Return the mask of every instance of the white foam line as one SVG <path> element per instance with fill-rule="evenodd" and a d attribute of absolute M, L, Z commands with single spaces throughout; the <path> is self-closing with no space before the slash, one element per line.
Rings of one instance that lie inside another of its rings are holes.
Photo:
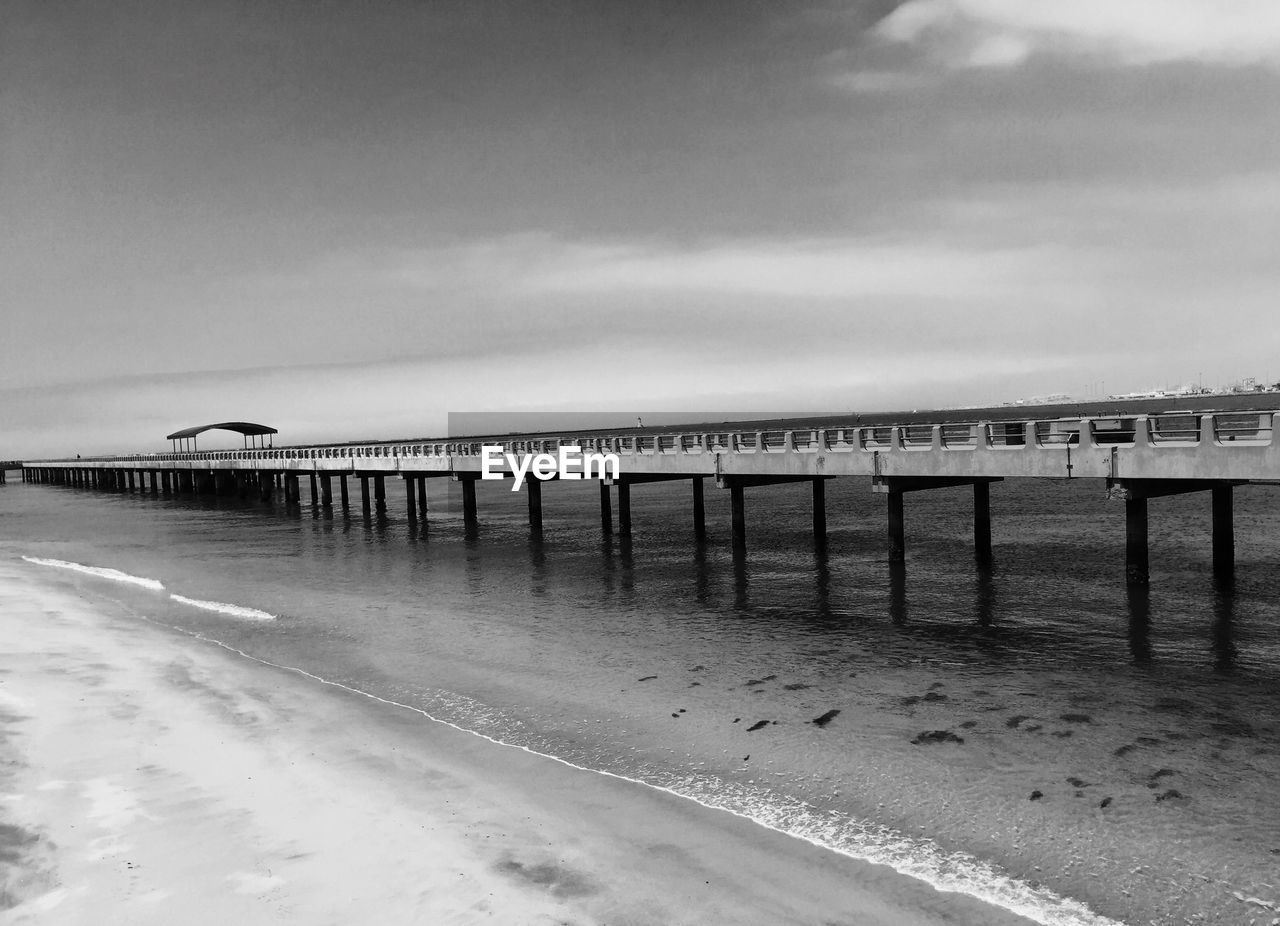
<path fill-rule="evenodd" d="M 172 600 L 200 609 L 207 610 L 242 619 L 265 621 L 275 620 L 276 616 L 260 610 L 237 605 L 220 602 L 195 599 L 176 594 L 169 594 Z"/>
<path fill-rule="evenodd" d="M 580 765 L 560 757 L 500 739 L 435 716 L 424 709 L 393 700 L 316 675 L 303 669 L 262 659 L 205 634 L 142 616 L 145 620 L 217 646 L 260 665 L 295 673 L 320 683 L 391 706 L 419 714 L 428 720 L 503 747 L 510 748 L 577 770 L 631 783 L 695 803 L 705 808 L 728 813 L 772 831 L 856 860 L 889 866 L 898 872 L 926 883 L 939 891 L 962 893 L 1024 917 L 1043 926 L 1126 926 L 1122 922 L 1097 914 L 1082 902 L 1033 886 L 1002 873 L 973 857 L 960 854 L 943 855 L 940 850 L 933 851 L 940 861 L 950 863 L 960 861 L 970 870 L 985 876 L 985 881 L 948 875 L 940 865 L 930 869 L 904 863 L 901 859 L 844 848 L 772 823 L 729 806 L 708 802 L 659 784 L 600 769 Z M 898 841 L 904 849 L 911 844 L 901 836 Z"/>
<path fill-rule="evenodd" d="M 161 591 L 165 588 L 159 580 L 135 576 L 111 568 L 90 566 L 72 562 L 34 557 L 23 555 L 22 559 L 33 564 L 61 568 L 79 572 L 97 577 L 140 586 L 153 590 Z"/>

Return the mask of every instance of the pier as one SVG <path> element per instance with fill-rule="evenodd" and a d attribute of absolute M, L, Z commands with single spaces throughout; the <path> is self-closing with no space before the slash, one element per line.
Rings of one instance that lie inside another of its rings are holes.
<path fill-rule="evenodd" d="M 631 535 L 631 491 L 656 482 L 684 481 L 690 485 L 691 535 L 699 543 L 706 539 L 704 492 L 708 483 L 730 495 L 733 548 L 747 549 L 747 498 L 760 488 L 783 483 L 808 483 L 812 494 L 812 530 L 816 544 L 824 543 L 827 530 L 826 481 L 839 478 L 861 478 L 887 497 L 886 543 L 889 563 L 900 567 L 906 558 L 905 504 L 925 503 L 930 490 L 963 487 L 972 491 L 974 555 L 979 570 L 989 570 L 992 560 L 991 486 L 1007 479 L 1104 480 L 1108 497 L 1125 507 L 1126 540 L 1125 579 L 1130 586 L 1146 585 L 1150 572 L 1148 541 L 1149 501 L 1176 494 L 1203 493 L 1212 525 L 1212 565 L 1218 578 L 1229 577 L 1234 568 L 1234 487 L 1247 484 L 1280 484 L 1280 447 L 1272 441 L 1276 410 L 1251 408 L 1183 409 L 1142 407 L 1084 414 L 1041 416 L 1055 408 L 1000 410 L 1001 417 L 965 418 L 958 412 L 814 419 L 773 428 L 750 423 L 465 437 L 280 447 L 247 445 L 275 431 L 263 425 L 235 422 L 185 429 L 169 438 L 191 443 L 206 430 L 221 428 L 245 434 L 246 447 L 238 450 L 175 450 L 171 452 L 22 462 L 23 481 L 120 492 L 229 495 L 299 505 L 301 479 L 307 479 L 313 504 L 350 514 L 355 489 L 363 516 L 388 516 L 388 482 L 399 482 L 406 520 L 426 527 L 430 482 L 458 483 L 462 493 L 464 525 L 471 531 L 481 522 L 476 486 L 485 469 L 483 447 L 496 445 L 512 455 L 555 453 L 564 446 L 618 457 L 618 473 L 600 481 L 600 524 L 603 535 Z M 539 536 L 543 523 L 543 482 L 531 475 L 524 483 L 530 532 Z M 507 477 L 511 468 L 505 461 L 496 467 Z"/>

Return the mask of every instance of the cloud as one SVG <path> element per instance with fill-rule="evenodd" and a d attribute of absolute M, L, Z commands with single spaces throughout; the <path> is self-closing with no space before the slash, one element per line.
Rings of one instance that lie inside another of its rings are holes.
<path fill-rule="evenodd" d="M 1005 67 L 1015 65 L 1038 53 L 1091 58 L 1126 65 L 1189 61 L 1228 66 L 1265 65 L 1280 67 L 1280 4 L 1272 0 L 1235 0 L 1226 4 L 1213 0 L 959 0 L 909 0 L 880 22 L 873 32 L 886 41 L 921 47 L 931 56 L 955 67 Z"/>
<path fill-rule="evenodd" d="M 0 425 L 9 457 L 30 459 L 79 453 L 165 451 L 169 446 L 162 436 L 177 428 L 230 418 L 259 421 L 278 428 L 277 445 L 344 440 L 432 437 L 447 434 L 451 415 L 480 412 L 603 411 L 642 409 L 692 415 L 711 407 L 753 416 L 803 408 L 819 411 L 947 402 L 979 369 L 991 384 L 1012 380 L 1031 382 L 1066 365 L 1049 348 L 1012 353 L 996 342 L 966 353 L 935 344 L 920 344 L 904 363 L 904 353 L 852 342 L 803 351 L 779 351 L 773 343 L 747 343 L 711 351 L 696 345 L 628 346 L 624 353 L 561 347 L 540 349 L 521 356 L 452 363 L 429 360 L 206 372 L 187 376 L 129 377 L 36 390 L 0 390 Z M 240 447 L 240 435 L 212 431 L 199 442 L 204 450 Z M 857 363 L 844 355 L 857 349 Z"/>
<path fill-rule="evenodd" d="M 971 248 L 927 240 L 905 241 L 881 238 L 738 239 L 690 244 L 659 241 L 580 242 L 539 235 L 521 235 L 443 249 L 403 253 L 383 271 L 387 280 L 427 291 L 483 293 L 501 299 L 656 294 L 733 298 L 743 296 L 824 300 L 890 296 L 936 299 L 990 293 L 1004 282 L 1056 258 L 1050 248 L 1002 247 Z"/>

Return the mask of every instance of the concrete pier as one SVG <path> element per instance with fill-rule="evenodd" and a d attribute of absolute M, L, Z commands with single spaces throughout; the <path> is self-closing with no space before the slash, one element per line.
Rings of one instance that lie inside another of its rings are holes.
<path fill-rule="evenodd" d="M 912 413 L 900 416 L 870 416 L 746 423 L 716 422 L 665 430 L 626 428 L 611 432 L 516 435 L 276 448 L 246 443 L 244 450 L 197 452 L 193 441 L 201 427 L 170 435 L 187 442 L 172 452 L 26 462 L 19 466 L 24 482 L 124 492 L 259 496 L 266 500 L 277 483 L 290 505 L 299 502 L 298 479 L 307 473 L 314 503 L 332 507 L 331 478 L 339 477 L 344 509 L 348 508 L 345 475 L 360 477 L 363 511 L 386 515 L 385 477 L 404 478 L 408 517 L 426 521 L 425 477 L 450 477 L 462 483 L 464 519 L 470 529 L 477 523 L 475 482 L 488 466 L 482 447 L 498 443 L 507 453 L 546 452 L 573 445 L 616 455 L 618 469 L 600 489 L 600 528 L 606 537 L 614 531 L 612 485 L 617 485 L 618 534 L 631 536 L 631 487 L 645 482 L 691 481 L 693 536 L 699 545 L 706 539 L 705 479 L 730 492 L 733 548 L 740 553 L 746 542 L 745 489 L 791 482 L 810 483 L 814 543 L 821 548 L 829 530 L 824 481 L 835 477 L 871 477 L 873 491 L 886 494 L 889 563 L 905 561 L 905 492 L 964 486 L 972 488 L 974 552 L 979 574 L 989 571 L 993 553 L 989 483 L 1006 477 L 1065 480 L 1097 479 L 1125 503 L 1125 581 L 1137 585 L 1150 581 L 1147 521 L 1149 498 L 1207 490 L 1211 492 L 1214 577 L 1229 579 L 1234 569 L 1234 485 L 1280 483 L 1280 440 L 1274 440 L 1275 406 L 1251 404 L 1275 399 L 1217 397 L 1152 405 L 999 409 Z M 527 498 L 531 529 L 541 530 L 544 486 L 530 479 Z M 270 428 L 239 422 L 225 425 L 250 437 L 273 433 Z M 371 501 L 368 479 L 376 482 Z"/>
<path fill-rule="evenodd" d="M 347 479 L 346 473 L 339 475 L 340 502 L 343 513 L 349 513 L 349 497 Z"/>
<path fill-rule="evenodd" d="M 370 517 L 371 511 L 371 507 L 369 487 L 369 477 L 361 474 L 360 478 L 362 511 L 365 518 Z"/>

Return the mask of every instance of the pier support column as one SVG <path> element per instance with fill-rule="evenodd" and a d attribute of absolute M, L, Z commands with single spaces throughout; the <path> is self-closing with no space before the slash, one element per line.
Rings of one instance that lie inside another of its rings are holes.
<path fill-rule="evenodd" d="M 159 482 L 160 472 L 156 470 L 152 470 L 150 473 L 150 489 L 153 496 L 159 496 Z"/>
<path fill-rule="evenodd" d="M 369 477 L 363 475 L 359 477 L 360 481 L 362 509 L 363 515 L 367 518 L 370 516 L 371 510 L 369 487 Z"/>
<path fill-rule="evenodd" d="M 542 511 L 542 481 L 536 478 L 531 478 L 526 480 L 525 486 L 527 494 L 529 525 L 533 533 L 540 534 L 543 528 Z"/>
<path fill-rule="evenodd" d="M 415 483 L 415 478 L 411 475 L 405 475 L 403 479 L 406 489 L 406 503 L 407 517 L 410 524 L 416 524 L 417 520 Z"/>
<path fill-rule="evenodd" d="M 992 560 L 990 502 L 990 491 L 988 482 L 975 482 L 973 486 L 974 508 L 973 522 L 975 553 L 976 559 L 980 567 L 985 569 L 990 567 Z"/>
<path fill-rule="evenodd" d="M 1134 497 L 1126 500 L 1126 580 L 1129 585 L 1147 585 L 1149 581 L 1148 520 L 1148 506 L 1146 497 Z"/>
<path fill-rule="evenodd" d="M 259 499 L 263 502 L 271 502 L 275 483 L 275 474 L 270 472 L 258 472 L 258 481 Z"/>
<path fill-rule="evenodd" d="M 617 482 L 618 504 L 619 534 L 625 537 L 630 537 L 632 528 L 630 494 L 630 485 L 624 481 Z"/>
<path fill-rule="evenodd" d="M 814 539 L 816 543 L 820 545 L 825 544 L 827 537 L 827 531 L 825 501 L 825 486 L 826 480 L 822 478 L 815 478 L 812 482 L 812 519 Z"/>
<path fill-rule="evenodd" d="M 327 509 L 332 509 L 331 477 L 326 473 L 319 476 L 320 484 L 320 495 L 321 505 Z"/>
<path fill-rule="evenodd" d="M 990 555 L 989 483 L 999 481 L 998 477 L 928 477 L 908 476 L 902 477 L 875 475 L 872 484 L 872 492 L 887 495 L 888 553 L 890 563 L 905 563 L 905 521 L 903 497 L 905 493 L 972 485 L 974 494 L 974 534 L 978 561 L 981 569 Z"/>
<path fill-rule="evenodd" d="M 889 545 L 888 554 L 890 563 L 901 562 L 905 561 L 905 520 L 904 515 L 903 492 L 890 489 L 887 495 L 888 507 L 888 537 Z"/>
<path fill-rule="evenodd" d="M 476 496 L 476 480 L 471 478 L 463 478 L 461 482 L 463 498 L 463 507 L 464 525 L 468 528 L 475 528 L 478 522 Z"/>
<path fill-rule="evenodd" d="M 349 512 L 349 494 L 346 474 L 343 474 L 338 477 L 339 481 L 340 499 L 341 507 L 344 513 Z"/>
<path fill-rule="evenodd" d="M 420 520 L 424 529 L 427 525 L 428 521 L 427 492 L 426 488 L 427 480 L 426 476 L 420 476 L 416 479 L 417 487 L 418 507 Z"/>
<path fill-rule="evenodd" d="M 1124 501 L 1126 506 L 1126 575 L 1129 585 L 1146 585 L 1149 581 L 1148 531 L 1147 499 L 1209 490 L 1212 500 L 1212 516 L 1213 570 L 1215 579 L 1230 579 L 1234 566 L 1233 486 L 1240 483 L 1226 480 L 1187 479 L 1108 479 L 1108 499 Z"/>
<path fill-rule="evenodd" d="M 374 476 L 374 506 L 376 511 L 379 516 L 385 515 L 386 511 L 385 480 L 385 476 L 379 474 Z"/>
<path fill-rule="evenodd" d="M 735 482 L 730 486 L 731 500 L 732 530 L 732 542 L 735 549 L 745 549 L 746 542 L 745 508 L 744 487 L 740 482 Z"/>
<path fill-rule="evenodd" d="M 283 478 L 286 504 L 291 505 L 295 505 L 299 503 L 299 484 L 298 475 L 291 473 L 286 473 Z"/>
<path fill-rule="evenodd" d="M 703 478 L 697 477 L 692 480 L 693 510 L 693 528 L 695 540 L 699 542 L 705 541 L 706 537 L 704 489 Z"/>
<path fill-rule="evenodd" d="M 319 502 L 317 480 L 317 476 L 314 471 L 309 474 L 310 501 L 313 506 Z"/>
<path fill-rule="evenodd" d="M 1234 572 L 1235 551 L 1233 513 L 1233 486 L 1226 486 L 1212 489 L 1212 547 L 1213 571 L 1218 578 L 1229 578 Z"/>
<path fill-rule="evenodd" d="M 604 479 L 599 479 L 601 529 L 604 536 L 610 536 L 613 531 L 610 487 Z"/>
<path fill-rule="evenodd" d="M 131 470 L 125 470 L 125 474 L 127 485 L 127 491 L 131 493 L 135 491 L 135 482 L 134 471 L 130 469 Z"/>

